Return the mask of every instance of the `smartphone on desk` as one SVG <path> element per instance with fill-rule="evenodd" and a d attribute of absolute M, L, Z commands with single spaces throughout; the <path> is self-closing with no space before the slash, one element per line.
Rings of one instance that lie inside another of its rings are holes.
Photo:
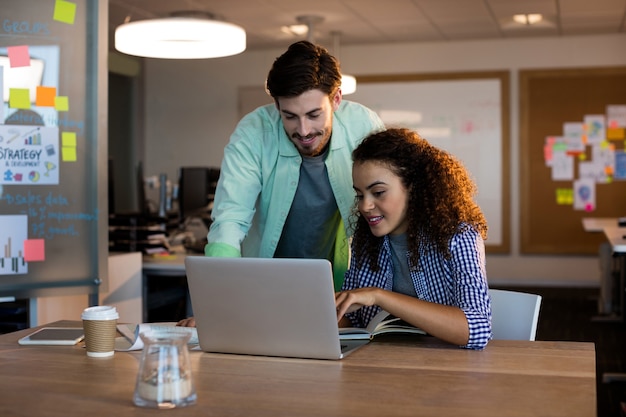
<path fill-rule="evenodd" d="M 84 332 L 82 328 L 45 327 L 44 327 L 18 340 L 19 345 L 74 345 L 84 339 Z"/>

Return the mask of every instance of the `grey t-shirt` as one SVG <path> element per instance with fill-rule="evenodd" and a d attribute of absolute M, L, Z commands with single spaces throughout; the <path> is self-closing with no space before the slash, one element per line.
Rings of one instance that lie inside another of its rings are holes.
<path fill-rule="evenodd" d="M 408 260 L 407 256 L 408 248 L 406 233 L 399 235 L 388 235 L 392 253 L 393 269 L 393 282 L 392 291 L 415 297 L 418 297 L 410 275 Z"/>
<path fill-rule="evenodd" d="M 322 154 L 314 157 L 304 157 L 300 169 L 300 175 L 298 187 L 281 235 L 274 257 L 289 258 L 312 258 L 333 260 L 334 246 L 337 231 L 341 218 L 336 201 L 331 188 L 325 163 L 328 150 Z"/>

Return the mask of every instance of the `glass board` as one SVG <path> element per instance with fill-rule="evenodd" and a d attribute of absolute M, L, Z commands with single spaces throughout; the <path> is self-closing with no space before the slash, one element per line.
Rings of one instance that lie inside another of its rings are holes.
<path fill-rule="evenodd" d="M 106 185 L 106 97 L 107 3 L 94 0 L 3 0 L 0 33 L 0 84 L 4 99 L 0 108 L 0 256 L 0 295 L 24 298 L 52 295 L 64 295 L 97 292 L 101 279 L 106 276 L 108 248 L 107 232 Z"/>

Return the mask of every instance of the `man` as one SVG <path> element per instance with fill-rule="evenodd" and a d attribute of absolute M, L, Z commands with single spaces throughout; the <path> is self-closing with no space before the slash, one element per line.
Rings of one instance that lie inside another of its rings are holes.
<path fill-rule="evenodd" d="M 276 59 L 267 77 L 267 90 L 274 99 L 274 104 L 261 107 L 246 115 L 239 123 L 225 149 L 212 212 L 212 219 L 205 254 L 209 256 L 223 256 L 326 258 L 332 261 L 336 288 L 340 289 L 348 262 L 347 226 L 354 197 L 351 179 L 351 152 L 368 133 L 384 129 L 383 123 L 374 112 L 358 104 L 342 100 L 339 62 L 323 48 L 306 41 L 301 41 L 291 45 L 285 53 Z"/>

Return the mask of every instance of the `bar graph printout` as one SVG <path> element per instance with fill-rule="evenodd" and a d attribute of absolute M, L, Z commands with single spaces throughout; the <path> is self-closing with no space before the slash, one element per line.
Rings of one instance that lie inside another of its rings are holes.
<path fill-rule="evenodd" d="M 27 239 L 28 224 L 27 215 L 0 215 L 0 240 L 2 255 L 0 258 L 0 275 L 25 274 L 28 272 L 28 264 L 25 260 L 24 255 L 24 243 Z"/>

